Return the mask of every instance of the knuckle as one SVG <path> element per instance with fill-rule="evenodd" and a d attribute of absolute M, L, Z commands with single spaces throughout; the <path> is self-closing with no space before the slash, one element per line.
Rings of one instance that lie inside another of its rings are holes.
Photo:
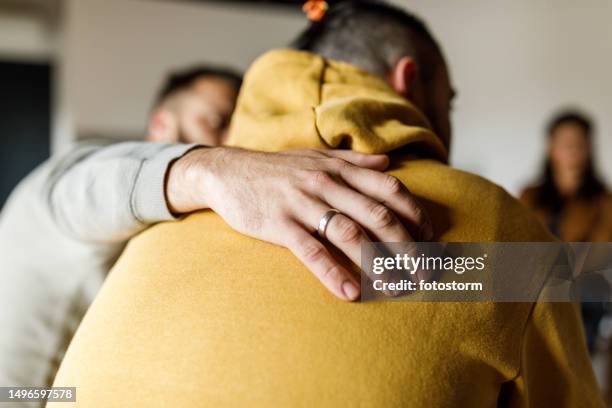
<path fill-rule="evenodd" d="M 340 268 L 336 265 L 330 265 L 324 269 L 320 277 L 323 280 L 327 280 L 327 281 L 340 279 L 339 278 L 342 276 L 342 272 Z"/>
<path fill-rule="evenodd" d="M 345 222 L 338 223 L 338 236 L 340 241 L 344 243 L 352 243 L 360 241 L 361 235 L 361 231 L 357 224 L 349 220 L 343 221 Z"/>
<path fill-rule="evenodd" d="M 325 250 L 322 244 L 318 243 L 309 243 L 307 244 L 302 244 L 300 249 L 303 259 L 308 263 L 313 262 L 317 262 L 325 256 Z"/>
<path fill-rule="evenodd" d="M 386 192 L 391 195 L 399 194 L 399 193 L 403 191 L 404 187 L 400 180 L 393 176 L 389 176 L 387 175 L 385 179 L 383 184 Z"/>
<path fill-rule="evenodd" d="M 414 203 L 412 207 L 413 217 L 414 219 L 417 224 L 422 224 L 426 221 L 426 217 L 425 213 L 421 207 L 416 203 Z"/>
<path fill-rule="evenodd" d="M 325 171 L 321 170 L 314 170 L 310 172 L 308 177 L 311 184 L 315 187 L 323 187 L 329 185 L 332 181 L 332 176 Z"/>
<path fill-rule="evenodd" d="M 335 170 L 338 172 L 342 171 L 344 169 L 348 166 L 348 164 L 345 160 L 338 158 L 329 158 L 330 168 Z"/>
<path fill-rule="evenodd" d="M 375 227 L 380 229 L 385 228 L 391 226 L 395 224 L 396 219 L 392 211 L 382 204 L 378 203 L 372 205 L 369 212 Z"/>

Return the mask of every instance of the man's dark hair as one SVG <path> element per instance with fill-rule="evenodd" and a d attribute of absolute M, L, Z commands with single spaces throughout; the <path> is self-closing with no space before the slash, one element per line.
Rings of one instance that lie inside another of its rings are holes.
<path fill-rule="evenodd" d="M 186 69 L 173 72 L 168 75 L 155 100 L 155 106 L 162 104 L 167 98 L 176 93 L 187 89 L 194 84 L 196 80 L 205 77 L 213 77 L 225 80 L 232 84 L 238 92 L 242 82 L 242 76 L 232 69 L 226 68 L 207 66 L 197 66 Z"/>
<path fill-rule="evenodd" d="M 327 58 L 344 61 L 380 76 L 386 75 L 402 56 L 410 56 L 414 58 L 425 81 L 432 77 L 435 71 L 443 59 L 440 48 L 423 21 L 410 13 L 381 1 L 355 0 L 332 2 L 322 20 L 312 23 L 293 43 L 294 48 L 315 53 Z"/>

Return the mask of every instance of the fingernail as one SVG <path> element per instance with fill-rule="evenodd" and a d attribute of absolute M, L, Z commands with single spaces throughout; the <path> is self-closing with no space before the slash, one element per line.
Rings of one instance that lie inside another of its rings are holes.
<path fill-rule="evenodd" d="M 383 155 L 382 157 L 384 158 L 385 166 L 385 167 L 389 165 L 390 163 L 390 159 L 388 155 Z"/>
<path fill-rule="evenodd" d="M 342 289 L 346 298 L 349 300 L 355 300 L 359 295 L 359 288 L 353 282 L 349 281 L 345 281 L 342 285 Z"/>

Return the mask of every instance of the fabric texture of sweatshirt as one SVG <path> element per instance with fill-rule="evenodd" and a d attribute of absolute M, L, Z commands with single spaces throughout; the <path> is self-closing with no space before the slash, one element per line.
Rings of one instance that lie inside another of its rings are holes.
<path fill-rule="evenodd" d="M 169 164 L 194 146 L 190 145 L 170 145 L 141 142 L 114 144 L 90 142 L 78 145 L 67 154 L 53 158 L 42 164 L 17 186 L 0 214 L 0 386 L 49 386 L 70 339 L 106 275 L 128 239 L 155 222 L 173 220 L 165 201 L 164 181 Z"/>
<path fill-rule="evenodd" d="M 569 303 L 491 303 L 343 302 L 327 292 L 314 276 L 286 249 L 238 234 L 210 211 L 194 214 L 179 222 L 158 224 L 130 242 L 80 326 L 57 376 L 55 386 L 77 386 L 77 402 L 52 406 L 81 407 L 196 407 L 200 406 L 273 407 L 549 407 L 588 407 L 603 406 L 592 371 L 576 306 Z M 395 163 L 388 173 L 397 177 L 422 200 L 433 222 L 436 240 L 452 242 L 548 241 L 553 239 L 528 211 L 500 188 L 482 178 L 447 166 L 445 148 L 430 130 L 424 117 L 382 81 L 352 66 L 298 51 L 275 50 L 259 58 L 247 73 L 230 134 L 230 145 L 273 151 L 294 147 L 348 148 L 369 153 L 390 153 Z"/>

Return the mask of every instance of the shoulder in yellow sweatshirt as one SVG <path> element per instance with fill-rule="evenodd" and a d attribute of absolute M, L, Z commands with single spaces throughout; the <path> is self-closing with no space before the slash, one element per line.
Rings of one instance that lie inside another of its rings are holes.
<path fill-rule="evenodd" d="M 199 212 L 178 223 L 158 224 L 131 242 L 83 322 L 60 369 L 55 386 L 77 386 L 77 407 L 188 407 L 192 406 L 281 407 L 475 407 L 505 405 L 520 407 L 589 407 L 602 405 L 587 354 L 577 309 L 570 303 L 419 303 L 397 302 L 345 303 L 330 295 L 288 250 L 238 234 L 212 212 Z M 247 73 L 230 136 L 231 145 L 271 151 L 295 147 L 351 148 L 363 152 L 392 152 L 395 162 L 393 173 L 424 201 L 434 223 L 437 239 L 444 241 L 546 241 L 552 239 L 527 211 L 500 188 L 479 177 L 447 167 L 445 148 L 429 129 L 426 119 L 406 100 L 396 95 L 383 81 L 346 64 L 295 51 L 277 50 L 262 56 Z M 408 160 L 406 153 L 418 153 L 420 158 Z"/>

